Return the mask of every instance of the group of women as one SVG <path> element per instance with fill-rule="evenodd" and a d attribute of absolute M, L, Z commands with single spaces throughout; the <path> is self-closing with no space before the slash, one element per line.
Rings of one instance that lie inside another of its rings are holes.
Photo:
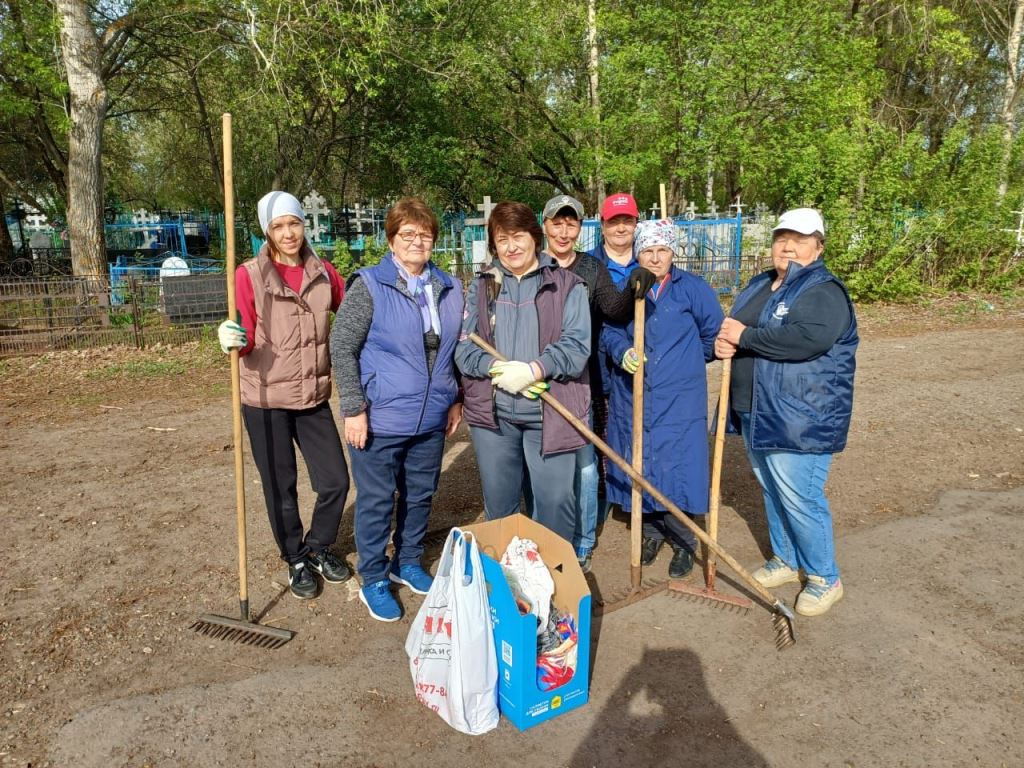
<path fill-rule="evenodd" d="M 801 208 L 784 214 L 773 234 L 772 269 L 755 278 L 736 300 L 732 318 L 724 318 L 717 296 L 706 282 L 674 265 L 678 252 L 676 228 L 669 220 L 640 222 L 635 200 L 625 193 L 607 197 L 601 211 L 603 241 L 589 255 L 575 251 L 584 207 L 570 196 L 555 196 L 544 207 L 541 224 L 529 206 L 506 201 L 493 208 L 486 229 L 491 260 L 464 287 L 430 260 L 439 225 L 428 205 L 415 198 L 400 199 L 384 221 L 389 250 L 378 264 L 357 270 L 346 284 L 305 242 L 302 206 L 289 193 L 271 192 L 257 206 L 267 245 L 235 273 L 240 317 L 219 326 L 221 347 L 241 354 L 243 411 L 275 538 L 297 598 L 315 597 L 318 573 L 326 582 L 344 581 L 352 574 L 332 551 L 348 487 L 348 467 L 330 406 L 332 366 L 356 492 L 355 531 L 361 600 L 375 619 L 393 622 L 402 616 L 394 584 L 425 595 L 433 581 L 421 561 L 431 502 L 440 478 L 444 443 L 466 419 L 475 449 L 487 519 L 515 514 L 523 503 L 533 518 L 573 544 L 584 571 L 589 568 L 600 516 L 601 463 L 572 421 L 590 424 L 631 462 L 633 374 L 640 362 L 633 339 L 634 308 L 640 300 L 646 316 L 643 475 L 691 516 L 706 514 L 708 497 L 706 362 L 735 357 L 731 413 L 763 490 L 773 554 L 754 576 L 770 587 L 805 578 L 796 609 L 806 614 L 824 613 L 843 593 L 834 556 L 831 516 L 823 490 L 833 452 L 842 449 L 849 423 L 857 332 L 852 305 L 842 285 L 823 265 L 824 225 L 816 211 Z M 679 579 L 692 569 L 695 539 L 686 527 L 644 495 L 643 563 L 652 564 L 666 539 L 673 550 L 668 574 Z M 306 531 L 297 508 L 295 445 L 299 445 L 317 500 Z M 606 501 L 629 510 L 631 482 L 612 464 L 605 479 Z M 567 421 L 540 396 L 549 390 L 574 417 Z"/>

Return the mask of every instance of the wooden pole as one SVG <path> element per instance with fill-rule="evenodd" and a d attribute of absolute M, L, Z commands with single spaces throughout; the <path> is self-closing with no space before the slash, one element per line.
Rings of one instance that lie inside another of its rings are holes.
<path fill-rule="evenodd" d="M 247 591 L 247 552 L 243 453 L 240 386 L 240 358 L 238 349 L 231 349 L 230 354 L 232 410 L 237 532 L 238 532 L 239 601 L 241 621 L 249 621 L 249 605 Z M 232 117 L 230 113 L 223 113 L 222 118 L 223 147 L 225 251 L 225 265 L 228 306 L 228 319 L 237 321 L 237 310 L 235 290 L 235 242 L 234 219 L 233 178 Z"/>
<path fill-rule="evenodd" d="M 646 297 L 642 295 L 635 299 L 634 322 L 634 337 L 635 351 L 639 359 L 637 368 L 633 375 L 632 450 L 632 466 L 638 475 L 643 475 L 643 438 L 644 404 L 645 308 Z M 640 484 L 634 480 L 631 493 L 630 542 L 630 570 L 631 588 L 635 591 L 640 589 L 642 581 L 641 548 L 642 544 L 642 514 L 643 490 Z"/>

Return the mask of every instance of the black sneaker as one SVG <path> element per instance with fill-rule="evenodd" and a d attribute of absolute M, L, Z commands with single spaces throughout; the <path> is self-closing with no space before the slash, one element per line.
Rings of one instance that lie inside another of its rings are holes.
<path fill-rule="evenodd" d="M 308 562 L 311 568 L 320 574 L 327 583 L 340 583 L 349 579 L 352 573 L 346 562 L 336 556 L 326 549 L 318 553 L 308 555 Z"/>
<path fill-rule="evenodd" d="M 318 589 L 317 581 L 313 574 L 312 570 L 306 561 L 301 561 L 294 564 L 289 564 L 289 584 L 292 595 L 300 599 L 311 599 L 316 597 Z"/>
<path fill-rule="evenodd" d="M 675 550 L 672 558 L 669 564 L 668 573 L 669 577 L 673 579 L 680 579 L 685 577 L 692 571 L 694 563 L 694 556 L 692 551 L 685 547 L 680 547 Z"/>
<path fill-rule="evenodd" d="M 664 543 L 664 539 L 655 539 L 643 537 L 641 549 L 641 565 L 648 566 L 654 563 L 661 548 Z"/>

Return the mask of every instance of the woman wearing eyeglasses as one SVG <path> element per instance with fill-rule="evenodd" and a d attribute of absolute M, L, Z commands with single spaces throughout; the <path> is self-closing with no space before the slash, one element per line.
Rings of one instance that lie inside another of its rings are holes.
<path fill-rule="evenodd" d="M 429 260 L 439 227 L 435 215 L 421 199 L 403 198 L 391 208 L 384 222 L 389 251 L 376 266 L 359 269 L 351 278 L 331 333 L 330 346 L 356 490 L 355 535 L 362 586 L 359 596 L 373 618 L 382 621 L 397 621 L 402 610 L 391 591 L 392 582 L 407 586 L 416 594 L 426 594 L 433 580 L 420 564 L 431 502 L 438 485 L 445 437 L 454 434 L 463 416 L 453 358 L 465 305 L 460 283 Z M 398 493 L 394 538 L 395 555 L 390 561 L 384 553 L 391 534 L 396 489 Z"/>

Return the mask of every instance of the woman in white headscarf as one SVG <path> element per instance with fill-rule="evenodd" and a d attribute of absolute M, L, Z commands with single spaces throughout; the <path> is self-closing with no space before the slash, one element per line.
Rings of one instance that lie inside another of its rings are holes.
<path fill-rule="evenodd" d="M 291 594 L 303 600 L 315 597 L 319 589 L 314 570 L 331 583 L 343 582 L 352 575 L 347 565 L 328 549 L 335 542 L 349 485 L 348 470 L 329 402 L 331 391 L 331 365 L 329 353 L 330 314 L 338 309 L 344 294 L 344 282 L 332 265 L 318 257 L 305 239 L 305 214 L 297 198 L 285 192 L 272 191 L 258 202 L 258 217 L 267 241 L 256 257 L 243 263 L 235 274 L 238 321 L 227 320 L 217 329 L 223 352 L 239 349 L 242 413 L 264 492 L 270 524 L 283 560 L 288 563 Z M 317 498 L 308 530 L 304 530 L 298 509 L 295 445 L 301 450 Z"/>
<path fill-rule="evenodd" d="M 670 220 L 641 222 L 635 234 L 634 253 L 639 265 L 653 272 L 657 282 L 646 293 L 646 313 L 642 475 L 690 516 L 707 514 L 708 503 L 707 391 L 705 366 L 712 358 L 715 339 L 724 317 L 714 290 L 701 278 L 672 265 L 678 254 L 676 228 Z M 609 323 L 602 330 L 601 349 L 618 364 L 611 377 L 608 438 L 610 446 L 631 462 L 633 375 L 640 361 L 634 347 L 633 322 L 624 325 Z M 648 495 L 644 493 L 641 563 L 651 565 L 666 539 L 674 551 L 668 570 L 670 578 L 683 578 L 693 567 L 695 537 L 687 528 Z M 615 465 L 609 466 L 607 487 L 608 501 L 631 509 L 631 480 Z"/>

